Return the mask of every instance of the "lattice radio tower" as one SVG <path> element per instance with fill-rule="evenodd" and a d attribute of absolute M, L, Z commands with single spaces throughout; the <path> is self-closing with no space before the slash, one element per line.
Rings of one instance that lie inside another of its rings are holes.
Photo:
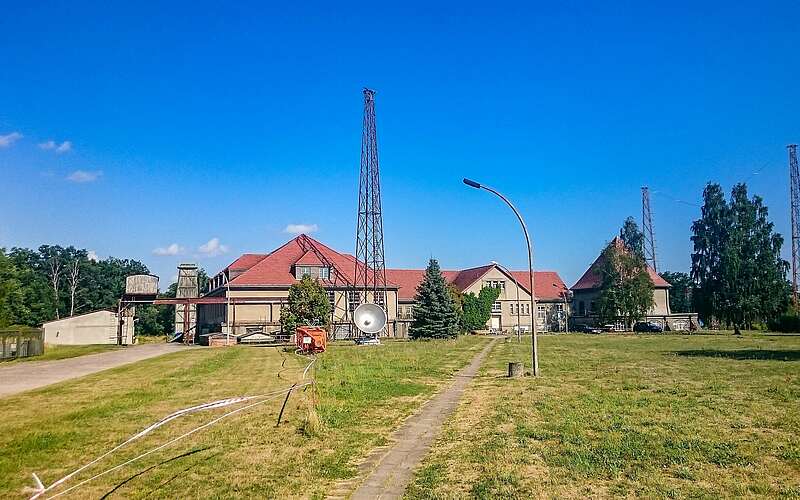
<path fill-rule="evenodd" d="M 362 302 L 371 302 L 386 307 L 386 280 L 379 166 L 375 113 L 375 91 L 363 88 L 364 103 L 358 209 L 357 235 L 356 239 L 355 288 L 362 291 Z"/>
<path fill-rule="evenodd" d="M 791 236 L 792 258 L 792 287 L 793 303 L 796 309 L 798 306 L 798 269 L 800 261 L 800 187 L 800 170 L 798 169 L 797 150 L 797 144 L 791 144 L 787 146 L 789 157 L 790 189 L 791 213 Z"/>
<path fill-rule="evenodd" d="M 642 195 L 642 221 L 644 240 L 644 249 L 645 259 L 650 265 L 657 273 L 657 268 L 655 244 L 654 230 L 652 220 L 652 214 L 650 204 L 650 192 L 647 186 L 641 187 Z"/>

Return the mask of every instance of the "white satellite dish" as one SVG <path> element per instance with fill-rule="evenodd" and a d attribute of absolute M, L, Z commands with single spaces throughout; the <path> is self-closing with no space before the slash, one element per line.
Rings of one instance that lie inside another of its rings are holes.
<path fill-rule="evenodd" d="M 383 330 L 387 322 L 387 315 L 384 309 L 376 304 L 365 303 L 358 306 L 354 312 L 354 322 L 357 328 L 362 332 L 366 334 L 373 335 Z"/>

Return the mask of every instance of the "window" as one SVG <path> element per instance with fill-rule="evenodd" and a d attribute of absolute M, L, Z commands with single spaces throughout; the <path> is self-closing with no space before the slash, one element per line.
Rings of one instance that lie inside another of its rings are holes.
<path fill-rule="evenodd" d="M 564 304 L 556 304 L 556 310 L 559 312 L 563 312 L 564 310 Z"/>
<path fill-rule="evenodd" d="M 581 301 L 578 302 L 578 315 L 583 316 L 585 315 L 585 302 L 581 300 Z"/>
<path fill-rule="evenodd" d="M 501 306 L 501 302 L 497 301 L 495 301 L 492 306 L 492 312 L 495 313 L 500 312 L 502 311 Z"/>
<path fill-rule="evenodd" d="M 330 268 L 328 267 L 320 267 L 319 270 L 319 277 L 322 279 L 330 279 Z"/>
<path fill-rule="evenodd" d="M 332 310 L 335 310 L 335 292 L 331 290 L 330 290 L 328 291 L 327 292 L 328 300 Z"/>
<path fill-rule="evenodd" d="M 355 310 L 361 302 L 361 296 L 360 292 L 354 291 L 350 291 L 348 294 L 348 307 L 351 312 Z"/>
<path fill-rule="evenodd" d="M 537 318 L 540 320 L 544 320 L 546 316 L 546 313 L 545 306 L 541 305 L 537 306 Z"/>
<path fill-rule="evenodd" d="M 374 299 L 374 303 L 377 305 L 384 307 L 385 303 L 385 292 L 381 291 L 376 291 L 375 294 Z"/>
<path fill-rule="evenodd" d="M 326 279 L 330 279 L 330 267 L 312 266 L 296 266 L 295 273 L 296 279 L 302 279 L 302 277 L 307 275 L 312 278 Z"/>
<path fill-rule="evenodd" d="M 594 301 L 591 301 L 589 307 L 589 312 L 590 314 L 594 314 L 596 311 L 596 305 Z"/>
<path fill-rule="evenodd" d="M 508 304 L 510 305 L 510 312 L 511 314 L 515 314 L 515 303 L 511 302 L 513 303 Z"/>

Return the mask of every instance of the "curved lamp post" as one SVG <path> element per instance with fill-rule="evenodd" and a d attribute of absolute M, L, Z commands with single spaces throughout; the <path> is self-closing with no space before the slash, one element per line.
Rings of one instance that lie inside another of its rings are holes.
<path fill-rule="evenodd" d="M 501 198 L 512 210 L 517 217 L 521 225 L 526 240 L 528 253 L 529 274 L 531 287 L 530 293 L 531 299 L 532 346 L 531 357 L 532 355 L 532 370 L 533 376 L 538 376 L 539 372 L 537 334 L 537 315 L 533 266 L 533 255 L 531 243 L 527 228 L 523 218 L 511 202 L 503 195 L 497 191 L 491 188 L 469 179 L 463 178 L 464 184 L 477 189 L 483 189 Z"/>

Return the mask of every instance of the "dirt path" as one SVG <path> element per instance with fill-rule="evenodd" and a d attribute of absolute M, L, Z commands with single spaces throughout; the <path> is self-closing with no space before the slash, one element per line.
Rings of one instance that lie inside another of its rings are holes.
<path fill-rule="evenodd" d="M 483 360 L 498 339 L 494 339 L 478 354 L 473 359 L 469 365 L 456 374 L 454 382 L 424 405 L 418 413 L 410 417 L 390 438 L 395 443 L 388 448 L 381 448 L 371 453 L 360 467 L 359 478 L 366 477 L 352 495 L 351 499 L 392 499 L 401 498 L 416 469 L 439 433 L 445 419 L 455 410 L 464 390 L 475 376 Z"/>
<path fill-rule="evenodd" d="M 28 361 L 6 366 L 0 366 L 0 397 L 3 397 L 38 388 L 66 380 L 83 376 L 123 365 L 177 351 L 185 347 L 180 344 L 168 344 L 147 344 L 127 347 L 123 349 L 59 360 L 45 361 Z"/>

